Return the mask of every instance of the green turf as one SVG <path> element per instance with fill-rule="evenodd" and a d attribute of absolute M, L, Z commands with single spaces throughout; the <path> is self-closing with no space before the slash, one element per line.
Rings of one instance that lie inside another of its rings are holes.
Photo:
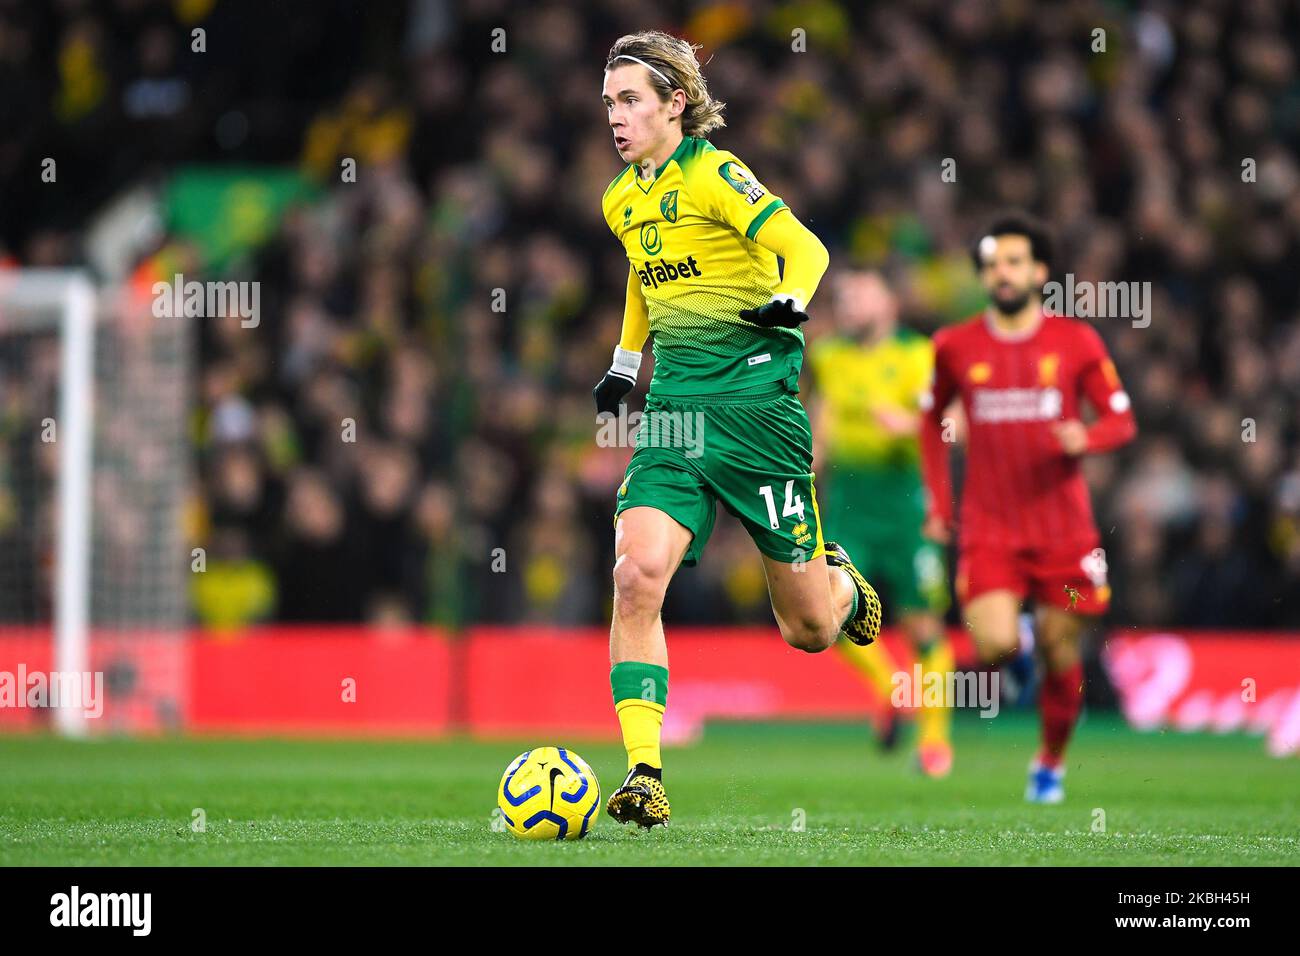
<path fill-rule="evenodd" d="M 802 725 L 711 727 L 702 744 L 666 752 L 673 827 L 642 834 L 599 817 L 591 837 L 577 843 L 526 843 L 489 827 L 498 778 L 507 761 L 531 742 L 392 742 L 176 740 L 71 742 L 48 738 L 0 738 L 0 865 L 619 864 L 906 864 L 1275 865 L 1300 863 L 1300 761 L 1269 758 L 1259 738 L 1135 734 L 1114 721 L 1093 720 L 1080 729 L 1069 763 L 1066 804 L 1031 808 L 1021 801 L 1024 771 L 1037 735 L 1032 720 L 1006 714 L 995 721 L 960 721 L 956 770 L 947 781 L 918 779 L 905 752 L 880 756 L 858 728 Z M 622 749 L 590 744 L 574 747 L 598 770 L 605 792 L 622 781 Z M 190 829 L 195 807 L 206 812 L 206 833 Z M 1105 832 L 1093 832 L 1096 808 L 1105 812 Z M 791 830 L 801 813 L 807 829 Z"/>

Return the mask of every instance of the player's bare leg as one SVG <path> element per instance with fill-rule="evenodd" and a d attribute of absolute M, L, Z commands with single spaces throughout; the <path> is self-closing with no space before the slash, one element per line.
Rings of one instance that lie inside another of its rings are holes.
<path fill-rule="evenodd" d="M 900 623 L 915 651 L 922 668 L 922 680 L 925 681 L 930 673 L 940 673 L 947 686 L 947 674 L 954 669 L 955 663 L 939 616 L 927 611 L 914 611 L 900 615 Z M 917 759 L 921 771 L 928 777 L 944 777 L 951 771 L 953 760 L 951 737 L 951 703 L 946 701 L 936 706 L 923 706 L 918 717 L 919 733 Z"/>
<path fill-rule="evenodd" d="M 962 610 L 962 618 L 972 638 L 981 662 L 990 665 L 997 665 L 1014 656 L 1019 646 L 1018 618 L 1021 600 L 1013 591 L 1001 589 L 984 592 L 965 604 Z"/>
<path fill-rule="evenodd" d="M 1036 647 L 1043 665 L 1044 674 L 1039 697 L 1042 731 L 1042 748 L 1031 767 L 1026 799 L 1032 802 L 1057 803 L 1064 799 L 1063 779 L 1065 750 L 1080 713 L 1083 681 L 1080 642 L 1086 621 L 1082 615 L 1057 607 L 1043 606 L 1038 609 Z"/>
<path fill-rule="evenodd" d="M 824 556 L 803 562 L 786 563 L 764 555 L 763 562 L 773 609 L 783 639 L 792 647 L 809 652 L 819 652 L 831 646 L 838 637 L 841 625 L 853 606 L 853 586 L 847 575 L 840 570 L 828 567 Z"/>
<path fill-rule="evenodd" d="M 873 589 L 844 558 L 833 558 L 834 564 L 823 556 L 804 561 L 783 562 L 764 555 L 763 562 L 773 609 L 783 638 L 792 647 L 813 653 L 830 648 L 842 632 L 848 634 L 851 627 L 866 634 L 865 641 L 852 636 L 856 643 L 870 643 L 879 631 L 880 605 Z M 836 546 L 827 544 L 828 553 Z"/>
<path fill-rule="evenodd" d="M 646 506 L 624 510 L 615 523 L 614 595 L 610 645 L 611 683 L 628 759 L 629 773 L 622 786 L 608 799 L 607 812 L 621 823 L 634 822 L 643 827 L 669 824 L 670 809 L 662 783 L 662 762 L 659 743 L 667 690 L 667 648 L 660 614 L 667 587 L 691 543 L 692 533 L 665 513 Z"/>
<path fill-rule="evenodd" d="M 1040 606 L 1037 612 L 1036 631 L 1036 648 L 1048 673 L 1058 673 L 1081 665 L 1081 637 L 1086 626 L 1086 618 L 1082 615 L 1060 608 L 1049 606 Z"/>
<path fill-rule="evenodd" d="M 610 643 L 611 665 L 627 661 L 640 661 L 667 667 L 667 650 L 660 614 L 668 583 L 683 559 L 692 539 L 692 533 L 665 513 L 649 507 L 627 508 L 615 523 L 614 596 Z"/>

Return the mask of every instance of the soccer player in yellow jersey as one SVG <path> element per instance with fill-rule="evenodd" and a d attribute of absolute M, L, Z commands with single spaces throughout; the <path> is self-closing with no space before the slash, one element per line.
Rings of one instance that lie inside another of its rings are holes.
<path fill-rule="evenodd" d="M 831 284 L 836 332 L 821 338 L 808 349 L 814 395 L 818 461 L 823 464 L 825 515 L 866 576 L 884 585 L 884 593 L 916 651 L 921 667 L 918 764 L 924 774 L 943 777 L 951 770 L 950 710 L 925 687 L 944 687 L 954 662 L 941 622 L 948 603 L 943 550 L 921 535 L 926 511 L 920 464 L 920 398 L 929 388 L 933 364 L 933 346 L 928 338 L 899 325 L 897 299 L 878 273 L 852 270 L 839 273 Z M 896 666 L 883 642 L 870 647 L 840 645 L 887 701 L 893 699 Z M 943 682 L 935 685 L 930 673 L 940 673 Z M 908 689 L 916 676 L 906 673 Z"/>
<path fill-rule="evenodd" d="M 667 586 L 680 564 L 696 564 L 712 529 L 717 502 L 743 522 L 762 555 L 773 609 L 784 640 L 810 653 L 830 648 L 840 634 L 867 645 L 879 634 L 880 606 L 875 593 L 838 545 L 824 540 L 813 487 L 811 427 L 797 394 L 803 355 L 802 321 L 830 257 L 821 242 L 728 151 L 717 149 L 704 137 L 723 125 L 722 105 L 710 97 L 692 45 L 662 32 L 646 32 L 620 37 L 607 58 L 602 95 L 618 153 L 627 164 L 603 194 L 603 213 L 630 260 L 623 329 L 611 368 L 594 390 L 598 413 L 616 414 L 635 382 L 646 338 L 653 337 L 655 365 L 645 412 L 615 509 L 614 601 L 611 634 L 611 687 L 628 757 L 629 775 L 606 805 L 613 818 L 647 827 L 669 822 L 659 742 L 667 696 L 668 658 L 660 612 Z"/>

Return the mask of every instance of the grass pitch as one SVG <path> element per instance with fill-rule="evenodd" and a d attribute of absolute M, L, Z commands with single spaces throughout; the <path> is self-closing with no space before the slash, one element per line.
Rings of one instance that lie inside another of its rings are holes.
<path fill-rule="evenodd" d="M 914 772 L 908 748 L 882 756 L 862 727 L 814 725 L 712 726 L 700 745 L 665 752 L 673 827 L 645 833 L 618 826 L 601 812 L 588 839 L 570 843 L 524 842 L 489 826 L 500 773 L 518 751 L 544 743 L 571 745 L 598 771 L 605 797 L 626 773 L 618 746 L 549 741 L 424 743 L 203 739 L 67 741 L 45 737 L 0 738 L 0 865 L 599 865 L 603 864 L 870 865 L 1294 865 L 1300 862 L 1300 760 L 1270 759 L 1256 737 L 1132 733 L 1113 719 L 1093 719 L 1080 728 L 1068 762 L 1066 803 L 1052 808 L 1022 803 L 1025 770 L 1037 742 L 1036 722 L 1029 716 L 1004 715 L 995 721 L 958 720 L 955 773 L 946 781 L 925 781 Z M 190 823 L 201 808 L 207 831 L 194 833 Z"/>

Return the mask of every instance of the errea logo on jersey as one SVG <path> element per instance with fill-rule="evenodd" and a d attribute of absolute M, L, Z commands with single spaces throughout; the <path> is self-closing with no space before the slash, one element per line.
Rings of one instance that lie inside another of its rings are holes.
<path fill-rule="evenodd" d="M 1048 421 L 1059 418 L 1062 410 L 1062 395 L 1058 388 L 983 388 L 974 390 L 972 401 L 972 419 L 979 422 L 992 423 Z"/>
<path fill-rule="evenodd" d="M 699 277 L 703 274 L 698 267 L 694 256 L 689 256 L 686 260 L 672 263 L 660 258 L 657 263 L 646 262 L 643 267 L 636 270 L 643 287 L 656 288 L 661 284 L 689 277 Z"/>

